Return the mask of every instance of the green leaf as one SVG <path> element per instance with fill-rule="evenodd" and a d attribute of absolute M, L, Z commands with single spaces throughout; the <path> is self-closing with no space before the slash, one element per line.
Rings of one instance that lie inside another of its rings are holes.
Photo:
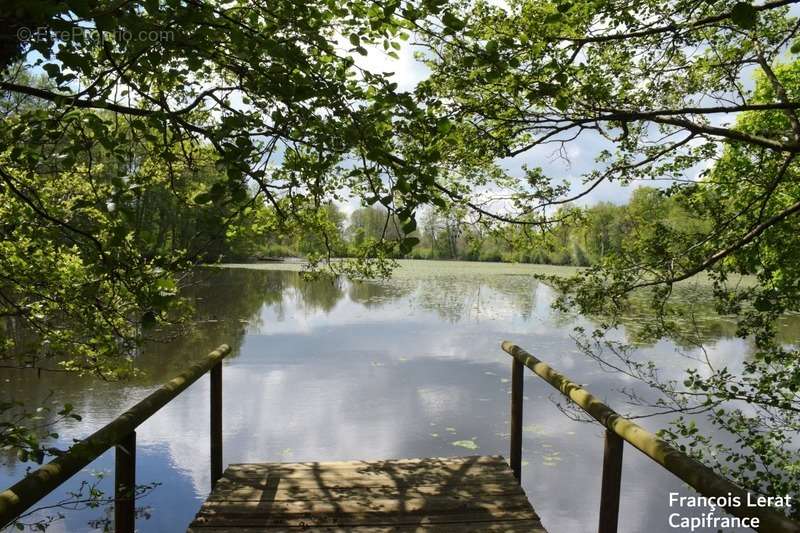
<path fill-rule="evenodd" d="M 173 292 L 173 291 L 177 290 L 177 285 L 174 279 L 168 278 L 162 278 L 157 280 L 155 284 L 157 288 L 161 291 L 169 291 Z"/>
<path fill-rule="evenodd" d="M 235 187 L 231 189 L 231 198 L 235 203 L 241 203 L 248 199 L 249 197 L 247 189 L 244 187 Z"/>
<path fill-rule="evenodd" d="M 456 31 L 463 29 L 466 25 L 465 22 L 460 19 L 454 15 L 449 11 L 448 11 L 443 14 L 442 21 L 446 27 Z"/>
<path fill-rule="evenodd" d="M 737 25 L 745 29 L 750 29 L 755 28 L 757 12 L 751 4 L 746 2 L 739 2 L 732 7 L 731 14 L 731 20 Z"/>
<path fill-rule="evenodd" d="M 50 78 L 56 78 L 61 74 L 61 70 L 59 66 L 55 64 L 49 63 L 42 66 L 43 70 L 47 73 Z"/>
<path fill-rule="evenodd" d="M 200 193 L 196 195 L 195 194 L 194 201 L 196 204 L 205 204 L 210 202 L 211 201 L 211 197 L 209 193 L 205 192 L 204 193 Z"/>
<path fill-rule="evenodd" d="M 349 35 L 349 40 L 351 44 L 355 47 L 359 47 L 360 45 L 360 38 L 357 34 L 353 33 Z"/>
<path fill-rule="evenodd" d="M 226 189 L 225 185 L 221 182 L 218 182 L 213 185 L 208 192 L 209 196 L 213 201 L 217 201 L 225 195 Z"/>
<path fill-rule="evenodd" d="M 544 20 L 545 24 L 550 24 L 562 21 L 564 17 L 562 12 L 558 12 L 552 13 L 546 16 Z"/>

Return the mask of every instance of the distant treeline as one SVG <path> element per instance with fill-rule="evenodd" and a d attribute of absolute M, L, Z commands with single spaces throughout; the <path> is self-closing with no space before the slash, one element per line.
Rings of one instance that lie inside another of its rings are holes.
<path fill-rule="evenodd" d="M 584 266 L 594 265 L 605 257 L 623 252 L 627 238 L 662 227 L 676 230 L 688 228 L 701 229 L 705 222 L 689 215 L 687 210 L 661 191 L 646 186 L 634 190 L 628 203 L 623 205 L 602 202 L 586 208 L 573 207 L 555 212 L 553 218 L 563 221 L 538 229 L 517 225 L 501 225 L 490 228 L 469 221 L 465 213 L 455 209 L 445 212 L 430 210 L 418 217 L 415 235 L 420 241 L 406 257 L 416 259 L 452 259 L 472 261 L 492 261 Z M 226 256 L 239 258 L 298 257 L 313 255 L 351 256 L 357 246 L 371 240 L 395 240 L 403 238 L 401 224 L 382 207 L 366 207 L 355 210 L 349 217 L 333 204 L 327 204 L 320 209 L 321 224 L 326 228 L 327 240 L 319 235 L 317 230 L 283 236 L 273 233 L 230 241 Z"/>

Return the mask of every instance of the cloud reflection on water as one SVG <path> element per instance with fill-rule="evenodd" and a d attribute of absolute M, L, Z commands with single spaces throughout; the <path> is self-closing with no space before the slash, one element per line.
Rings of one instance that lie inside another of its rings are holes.
<path fill-rule="evenodd" d="M 224 365 L 224 462 L 340 460 L 507 453 L 510 358 L 499 349 L 500 340 L 512 339 L 612 404 L 624 409 L 618 388 L 638 385 L 618 374 L 603 371 L 577 351 L 571 336 L 574 325 L 590 326 L 588 319 L 555 315 L 549 308 L 554 292 L 519 269 L 493 271 L 489 269 L 441 275 L 400 276 L 384 282 L 352 283 L 342 280 L 302 281 L 296 272 L 257 270 L 224 270 L 203 274 L 201 283 L 190 292 L 198 298 L 199 321 L 192 333 L 169 344 L 150 345 L 138 360 L 148 376 L 124 388 L 99 384 L 87 395 L 85 381 L 60 376 L 52 385 L 85 416 L 85 426 L 65 428 L 65 435 L 102 425 L 185 366 L 187 361 L 226 341 L 235 349 Z M 596 426 L 570 421 L 550 402 L 556 391 L 529 374 L 526 383 L 523 485 L 546 526 L 555 531 L 580 532 L 596 528 L 603 433 Z M 153 506 L 153 518 L 140 522 L 140 531 L 162 531 L 166 524 L 178 529 L 190 520 L 208 490 L 208 381 L 205 377 L 141 427 L 137 438 L 142 450 L 139 478 L 143 482 L 161 479 L 165 484 L 145 500 Z M 620 531 L 669 531 L 666 519 L 669 490 L 685 491 L 677 480 L 629 447 L 625 455 Z M 675 355 L 676 344 L 665 340 L 639 349 L 640 355 L 657 361 L 668 377 L 678 377 L 693 361 Z M 747 356 L 747 343 L 723 335 L 711 341 L 707 351 L 714 361 L 735 364 Z M 41 396 L 43 388 L 32 382 L 20 392 L 32 401 Z M 83 531 L 88 514 L 70 515 L 67 525 Z M 474 452 L 452 445 L 458 440 L 474 440 L 479 448 Z M 19 467 L 3 472 L 2 481 L 10 481 L 21 472 Z M 643 425 L 657 430 L 660 421 L 648 418 Z M 624 328 L 615 336 L 625 338 Z"/>

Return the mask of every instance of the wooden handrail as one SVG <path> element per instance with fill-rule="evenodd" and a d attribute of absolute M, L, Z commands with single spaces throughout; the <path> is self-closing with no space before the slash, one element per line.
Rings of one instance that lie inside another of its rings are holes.
<path fill-rule="evenodd" d="M 129 443 L 135 444 L 135 429 L 207 372 L 214 369 L 212 384 L 212 430 L 219 429 L 220 435 L 212 435 L 212 484 L 216 481 L 214 475 L 221 465 L 221 361 L 230 353 L 229 345 L 222 345 L 108 424 L 72 447 L 69 451 L 29 474 L 11 487 L 0 493 L 0 530 L 8 525 L 36 503 L 113 446 L 118 446 L 117 464 L 120 464 L 120 447 L 131 457 L 127 461 L 135 465 L 135 451 Z M 131 512 L 134 499 L 131 472 L 127 471 L 121 476 L 117 472 L 117 484 L 116 499 L 118 508 L 123 495 L 128 507 L 122 514 L 122 520 L 133 520 L 127 515 Z M 124 470 L 134 470 L 132 466 Z M 125 491 L 120 491 L 121 484 Z"/>
<path fill-rule="evenodd" d="M 622 443 L 617 447 L 613 439 L 618 437 L 632 445 L 667 470 L 691 486 L 703 496 L 718 497 L 735 496 L 742 502 L 748 501 L 748 495 L 757 499 L 757 494 L 751 493 L 720 476 L 704 465 L 673 447 L 665 441 L 630 420 L 623 417 L 580 386 L 515 344 L 504 340 L 501 348 L 514 358 L 514 364 L 524 365 L 568 398 L 605 427 L 608 432 L 606 439 L 606 456 L 604 462 L 603 491 L 608 484 L 610 492 L 601 498 L 601 508 L 613 505 L 606 498 L 614 499 L 613 484 L 617 486 L 616 503 L 618 507 L 619 475 L 612 471 L 606 472 L 606 468 L 620 468 Z M 742 518 L 759 517 L 759 530 L 773 533 L 800 532 L 800 525 L 774 509 L 765 507 L 732 506 L 724 508 L 733 515 Z M 512 432 L 511 443 L 512 456 L 515 450 L 521 449 L 521 431 Z M 611 531 L 616 529 L 616 509 L 611 517 L 606 516 L 606 520 L 613 520 L 613 529 L 601 522 L 601 531 Z M 512 406 L 516 395 L 522 397 L 521 383 L 516 391 L 512 389 Z M 519 463 L 520 458 L 510 457 L 512 464 Z"/>

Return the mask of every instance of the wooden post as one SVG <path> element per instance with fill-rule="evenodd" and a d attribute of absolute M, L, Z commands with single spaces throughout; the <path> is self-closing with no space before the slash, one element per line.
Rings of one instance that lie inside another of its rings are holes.
<path fill-rule="evenodd" d="M 510 439 L 510 465 L 516 479 L 521 483 L 521 467 L 522 433 L 523 395 L 523 364 L 513 358 L 512 369 L 511 389 L 512 387 L 511 402 Z"/>
<path fill-rule="evenodd" d="M 755 493 L 747 491 L 716 473 L 706 466 L 675 448 L 665 441 L 632 421 L 622 416 L 593 395 L 581 385 L 571 380 L 531 354 L 513 343 L 504 340 L 502 346 L 503 350 L 572 401 L 584 411 L 610 431 L 689 485 L 703 496 L 724 497 L 737 496 L 741 502 L 756 497 Z M 759 518 L 761 531 L 791 533 L 800 533 L 800 523 L 791 519 L 773 507 L 753 507 L 729 505 L 724 509 L 734 516 L 741 518 Z M 621 443 L 617 462 L 621 465 Z"/>
<path fill-rule="evenodd" d="M 67 453 L 58 456 L 48 463 L 29 473 L 22 479 L 0 493 L 0 529 L 5 528 L 39 501 L 108 450 L 116 446 L 140 425 L 173 399 L 203 376 L 215 365 L 231 353 L 230 346 L 223 344 L 213 351 L 116 418 L 83 440 L 73 445 Z"/>
<path fill-rule="evenodd" d="M 136 464 L 136 432 L 131 432 L 121 440 L 115 447 L 115 503 L 114 507 L 115 521 L 115 532 L 120 533 L 134 533 L 135 527 L 135 488 L 136 478 L 135 474 Z"/>
<path fill-rule="evenodd" d="M 210 375 L 210 463 L 211 485 L 212 491 L 217 482 L 222 476 L 223 471 L 222 454 L 223 447 L 222 430 L 222 363 L 220 362 L 211 368 Z"/>
<path fill-rule="evenodd" d="M 605 438 L 601 491 L 599 526 L 598 533 L 616 533 L 618 525 L 623 449 L 624 441 L 615 433 L 606 429 Z"/>

